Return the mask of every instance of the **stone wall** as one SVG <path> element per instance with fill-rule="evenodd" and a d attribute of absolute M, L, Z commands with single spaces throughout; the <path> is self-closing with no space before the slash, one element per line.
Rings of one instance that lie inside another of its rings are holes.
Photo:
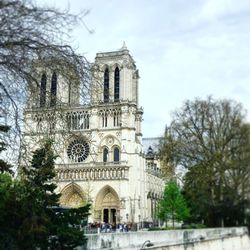
<path fill-rule="evenodd" d="M 243 227 L 223 228 L 180 230 L 154 231 L 144 231 L 124 233 L 104 233 L 88 235 L 88 242 L 86 246 L 80 249 L 96 250 L 103 249 L 132 249 L 141 249 L 143 243 L 149 240 L 154 245 L 145 249 L 174 250 L 188 249 L 197 250 L 219 250 L 223 249 L 228 250 L 250 250 L 250 243 L 247 228 Z"/>

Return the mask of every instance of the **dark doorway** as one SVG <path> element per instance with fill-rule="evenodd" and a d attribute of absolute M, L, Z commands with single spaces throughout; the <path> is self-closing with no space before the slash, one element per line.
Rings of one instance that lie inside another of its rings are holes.
<path fill-rule="evenodd" d="M 111 209 L 111 223 L 116 224 L 116 209 Z"/>
<path fill-rule="evenodd" d="M 109 209 L 103 209 L 103 220 L 105 223 L 109 223 Z"/>

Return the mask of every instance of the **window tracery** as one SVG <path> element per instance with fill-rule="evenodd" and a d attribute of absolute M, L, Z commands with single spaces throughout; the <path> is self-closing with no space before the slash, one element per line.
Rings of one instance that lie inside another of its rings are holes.
<path fill-rule="evenodd" d="M 40 132 L 49 130 L 50 132 L 54 132 L 54 131 L 56 127 L 56 115 L 54 113 L 46 112 L 41 112 L 43 113 L 38 113 L 34 115 L 32 119 L 36 122 L 36 128 L 37 132 Z"/>
<path fill-rule="evenodd" d="M 119 109 L 106 109 L 104 110 L 100 110 L 99 112 L 99 116 L 101 116 L 101 127 L 108 127 L 109 124 L 113 125 L 113 127 L 117 127 L 120 126 L 121 122 L 121 110 Z"/>
<path fill-rule="evenodd" d="M 114 109 L 113 116 L 113 126 L 116 127 L 120 126 L 120 121 L 121 113 L 119 111 L 115 110 Z"/>
<path fill-rule="evenodd" d="M 89 145 L 85 140 L 81 139 L 77 139 L 73 141 L 72 141 L 69 145 L 67 149 L 67 154 L 70 160 L 74 161 L 75 162 L 81 162 L 85 160 L 88 157 L 90 149 Z"/>
<path fill-rule="evenodd" d="M 70 130 L 78 130 L 89 129 L 89 119 L 90 115 L 89 115 L 88 111 L 78 111 L 74 112 L 68 112 L 66 116 L 67 124 L 67 128 Z"/>
<path fill-rule="evenodd" d="M 102 127 L 107 127 L 108 123 L 108 113 L 107 112 L 103 112 L 102 115 Z"/>

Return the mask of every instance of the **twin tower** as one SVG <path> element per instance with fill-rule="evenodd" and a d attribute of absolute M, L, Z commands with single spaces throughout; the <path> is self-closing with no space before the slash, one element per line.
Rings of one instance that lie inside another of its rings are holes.
<path fill-rule="evenodd" d="M 141 128 L 143 110 L 138 106 L 139 86 L 139 74 L 134 61 L 125 45 L 119 50 L 111 52 L 97 53 L 94 63 L 91 67 L 91 80 L 89 102 L 81 104 L 81 85 L 77 81 L 68 85 L 57 72 L 42 72 L 40 76 L 40 84 L 35 93 L 31 93 L 25 112 L 25 130 L 23 143 L 26 147 L 26 154 L 34 150 L 45 137 L 52 137 L 54 141 L 54 149 L 58 157 L 56 161 L 56 174 L 55 182 L 58 186 L 57 191 L 61 193 L 60 204 L 66 207 L 76 207 L 88 202 L 92 203 L 90 222 L 122 223 L 152 221 L 156 220 L 157 203 L 162 193 L 164 182 L 161 177 L 160 163 L 151 150 L 150 155 L 144 152 Z"/>

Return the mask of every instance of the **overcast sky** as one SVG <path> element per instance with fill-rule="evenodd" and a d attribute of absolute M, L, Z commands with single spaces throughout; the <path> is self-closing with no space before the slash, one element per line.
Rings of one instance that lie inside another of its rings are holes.
<path fill-rule="evenodd" d="M 124 40 L 135 61 L 140 73 L 140 104 L 144 109 L 143 137 L 154 137 L 162 135 L 166 124 L 171 122 L 171 111 L 182 106 L 183 102 L 188 99 L 192 99 L 196 97 L 205 98 L 209 95 L 219 98 L 229 98 L 241 102 L 246 110 L 250 109 L 250 0 L 136 0 L 91 0 L 87 1 L 81 0 L 38 0 L 38 4 L 47 2 L 49 6 L 64 8 L 69 7 L 75 13 L 89 8 L 90 12 L 84 20 L 89 28 L 94 30 L 94 34 L 89 34 L 83 26 L 77 27 L 72 36 L 72 40 L 80 53 L 84 53 L 89 61 L 94 62 L 95 53 L 102 51 L 112 51 L 121 48 Z"/>

